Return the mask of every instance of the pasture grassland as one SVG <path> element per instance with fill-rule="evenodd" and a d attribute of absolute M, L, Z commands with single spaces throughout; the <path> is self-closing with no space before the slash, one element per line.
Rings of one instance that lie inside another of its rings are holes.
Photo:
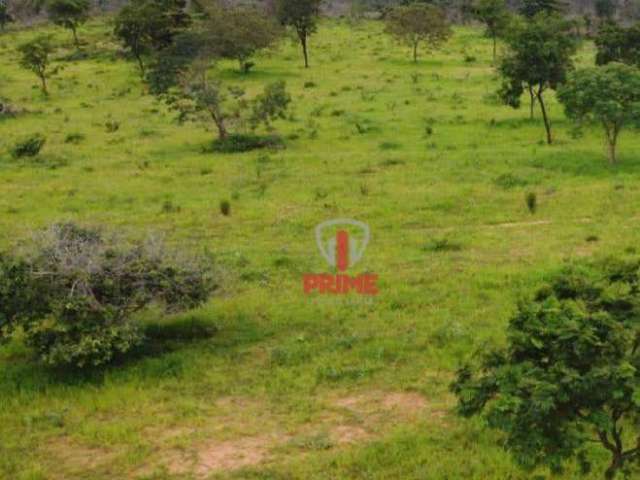
<path fill-rule="evenodd" d="M 202 153 L 216 135 L 212 125 L 178 124 L 174 114 L 145 92 L 134 63 L 123 61 L 104 21 L 90 23 L 80 31 L 87 59 L 63 60 L 74 52 L 67 32 L 50 26 L 0 35 L 0 93 L 28 112 L 0 122 L 0 245 L 9 246 L 50 222 L 70 220 L 122 229 L 135 236 L 154 230 L 187 249 L 208 249 L 217 256 L 222 289 L 210 304 L 181 318 L 164 318 L 151 311 L 140 320 L 162 328 L 195 317 L 219 328 L 214 338 L 188 342 L 165 341 L 149 354 L 136 356 L 106 370 L 85 375 L 49 371 L 38 365 L 18 342 L 0 347 L 0 478 L 9 480 L 146 478 L 151 479 L 227 478 L 240 479 L 528 479 L 499 447 L 499 436 L 472 422 L 456 419 L 447 386 L 460 362 L 488 342 L 503 342 L 505 325 L 519 297 L 531 291 L 548 272 L 568 259 L 638 249 L 640 138 L 630 131 L 621 136 L 619 167 L 608 167 L 601 130 L 586 129 L 578 139 L 550 93 L 549 104 L 557 143 L 546 147 L 539 112 L 529 121 L 526 100 L 519 111 L 499 105 L 494 95 L 499 84 L 491 63 L 491 43 L 478 28 L 460 27 L 445 48 L 413 64 L 409 51 L 385 36 L 379 23 L 351 23 L 326 20 L 311 41 L 311 69 L 303 70 L 300 52 L 293 42 L 257 58 L 255 72 L 241 76 L 234 62 L 219 65 L 221 78 L 254 94 L 268 81 L 284 79 L 294 99 L 291 116 L 275 126 L 287 139 L 287 149 L 232 155 Z M 381 295 L 370 301 L 304 297 L 302 275 L 328 269 L 314 244 L 313 227 L 320 222 L 341 216 L 368 222 L 374 237 L 357 271 L 379 273 Z M 34 75 L 17 67 L 16 45 L 46 30 L 60 46 L 54 63 L 65 67 L 50 83 L 50 98 L 42 98 Z M 37 131 L 48 137 L 41 154 L 33 159 L 12 159 L 8 150 L 18 140 Z M 576 466 L 554 479 L 597 478 L 606 457 L 594 449 L 595 473 L 579 478 Z M 537 193 L 538 209 L 532 216 L 524 199 L 528 192 Z M 593 62 L 593 47 L 584 44 L 578 62 Z M 222 200 L 230 201 L 231 216 L 219 213 Z"/>

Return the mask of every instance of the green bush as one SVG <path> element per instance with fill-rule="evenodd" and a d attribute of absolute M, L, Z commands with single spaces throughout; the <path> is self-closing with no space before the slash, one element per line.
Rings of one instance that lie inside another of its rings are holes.
<path fill-rule="evenodd" d="M 12 147 L 11 152 L 12 157 L 15 159 L 26 157 L 33 157 L 38 155 L 46 142 L 46 137 L 40 134 L 35 134 L 19 141 Z"/>
<path fill-rule="evenodd" d="M 283 148 L 283 142 L 281 138 L 277 136 L 266 136 L 243 134 L 233 134 L 223 138 L 219 138 L 214 141 L 212 145 L 212 151 L 220 153 L 241 153 L 259 149 L 270 148 Z"/>
<path fill-rule="evenodd" d="M 105 364 L 143 342 L 144 336 L 133 315 L 153 303 L 159 303 L 172 312 L 194 308 L 207 300 L 215 288 L 208 263 L 200 260 L 179 257 L 152 239 L 147 241 L 130 243 L 115 238 L 107 238 L 99 230 L 82 228 L 72 224 L 58 224 L 40 234 L 32 253 L 21 259 L 7 254 L 0 256 L 0 334 L 6 337 L 19 329 L 27 345 L 34 348 L 40 358 L 48 365 L 85 367 Z"/>

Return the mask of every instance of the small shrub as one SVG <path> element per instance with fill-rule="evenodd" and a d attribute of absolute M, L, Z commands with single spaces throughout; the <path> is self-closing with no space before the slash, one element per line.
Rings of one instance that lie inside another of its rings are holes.
<path fill-rule="evenodd" d="M 529 182 L 527 180 L 510 173 L 506 173 L 499 176 L 493 181 L 495 185 L 504 189 L 509 189 L 528 185 Z"/>
<path fill-rule="evenodd" d="M 46 137 L 40 134 L 34 134 L 16 143 L 11 150 L 11 154 L 14 159 L 17 159 L 25 157 L 34 157 L 38 155 L 46 142 Z"/>
<path fill-rule="evenodd" d="M 220 203 L 220 212 L 225 216 L 230 216 L 231 214 L 231 206 L 230 201 L 226 200 L 222 200 Z"/>
<path fill-rule="evenodd" d="M 423 250 L 433 252 L 452 252 L 460 251 L 464 248 L 460 243 L 454 242 L 446 238 L 439 239 L 434 239 L 429 242 L 424 246 Z"/>
<path fill-rule="evenodd" d="M 212 151 L 219 153 L 241 153 L 259 149 L 270 148 L 281 148 L 285 145 L 279 136 L 272 135 L 266 136 L 243 134 L 232 134 L 225 138 L 219 138 L 214 141 L 212 145 Z"/>
<path fill-rule="evenodd" d="M 120 123 L 116 121 L 110 120 L 105 123 L 106 131 L 109 133 L 113 133 L 119 130 L 120 126 Z"/>
<path fill-rule="evenodd" d="M 69 133 L 65 138 L 65 143 L 70 144 L 76 144 L 76 145 L 80 143 L 86 139 L 85 135 L 81 133 Z"/>
<path fill-rule="evenodd" d="M 386 141 L 387 142 L 382 142 L 379 146 L 380 151 L 381 150 L 396 150 L 400 148 L 401 147 L 398 143 Z"/>
<path fill-rule="evenodd" d="M 525 197 L 525 199 L 527 207 L 531 214 L 535 214 L 536 213 L 538 204 L 537 199 L 537 194 L 534 192 L 528 192 Z"/>

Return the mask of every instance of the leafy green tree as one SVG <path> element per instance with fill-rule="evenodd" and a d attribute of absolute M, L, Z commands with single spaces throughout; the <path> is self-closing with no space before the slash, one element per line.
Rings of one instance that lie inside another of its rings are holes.
<path fill-rule="evenodd" d="M 412 47 L 414 63 L 418 61 L 418 51 L 420 43 L 425 42 L 430 49 L 437 48 L 451 37 L 452 32 L 444 11 L 437 7 L 429 4 L 414 3 L 409 5 L 395 7 L 389 11 L 385 17 L 386 31 L 400 41 Z"/>
<path fill-rule="evenodd" d="M 577 71 L 570 75 L 565 85 L 561 87 L 558 93 L 558 98 L 564 105 L 567 116 L 572 119 L 579 122 L 587 121 L 601 124 L 605 133 L 608 149 L 609 162 L 616 164 L 616 149 L 619 136 L 623 128 L 628 125 L 640 126 L 640 71 L 634 67 L 618 63 L 611 63 L 601 67 L 593 67 Z"/>
<path fill-rule="evenodd" d="M 640 24 L 627 28 L 618 25 L 612 22 L 605 22 L 600 28 L 595 40 L 597 50 L 596 59 L 596 64 L 603 65 L 612 62 L 620 62 L 633 65 L 640 66 Z"/>
<path fill-rule="evenodd" d="M 560 13 L 566 9 L 566 4 L 561 0 L 523 0 L 520 8 L 520 12 L 525 18 L 532 19 L 541 13 L 549 14 Z"/>
<path fill-rule="evenodd" d="M 459 370 L 451 388 L 458 399 L 458 413 L 466 417 L 482 414 L 490 427 L 504 432 L 506 448 L 521 467 L 532 470 L 540 466 L 549 466 L 554 473 L 559 473 L 567 461 L 576 459 L 585 475 L 591 468 L 587 453 L 590 445 L 599 445 L 610 454 L 611 461 L 605 473 L 605 479 L 613 479 L 617 473 L 628 472 L 640 459 L 640 433 L 637 427 L 640 415 L 640 262 L 637 258 L 600 262 L 566 267 L 537 292 L 533 299 L 521 302 L 516 313 L 509 322 L 506 347 L 484 350 L 478 364 L 465 366 Z"/>
<path fill-rule="evenodd" d="M 7 24 L 12 23 L 14 20 L 12 16 L 8 10 L 8 5 L 5 0 L 0 0 L 0 31 L 4 30 Z"/>
<path fill-rule="evenodd" d="M 47 79 L 56 73 L 57 70 L 49 70 L 50 62 L 50 57 L 54 50 L 49 36 L 39 36 L 34 39 L 19 46 L 18 50 L 20 54 L 20 66 L 35 73 L 41 82 L 41 89 L 44 95 L 48 95 Z"/>
<path fill-rule="evenodd" d="M 316 32 L 318 19 L 320 14 L 320 10 L 323 0 L 277 0 L 276 9 L 277 17 L 282 25 L 289 26 L 295 30 L 301 45 L 303 52 L 305 68 L 309 68 L 308 47 L 308 40 L 311 35 Z"/>
<path fill-rule="evenodd" d="M 505 37 L 508 47 L 508 54 L 500 61 L 499 70 L 503 83 L 499 93 L 504 103 L 514 108 L 519 108 L 521 104 L 521 97 L 525 89 L 529 91 L 531 98 L 536 100 L 540 106 L 549 145 L 553 142 L 550 122 L 544 98 L 545 91 L 558 88 L 566 79 L 567 74 L 573 67 L 572 56 L 576 53 L 578 45 L 577 40 L 572 33 L 572 24 L 556 15 L 539 14 L 528 22 L 517 22 Z"/>
<path fill-rule="evenodd" d="M 77 30 L 79 26 L 87 21 L 89 17 L 90 4 L 89 0 L 48 0 L 46 7 L 49 19 L 55 24 L 70 30 L 73 35 L 74 45 L 79 46 L 79 42 L 77 34 Z"/>
<path fill-rule="evenodd" d="M 495 63 L 497 52 L 497 38 L 505 33 L 510 21 L 510 15 L 505 0 L 478 0 L 474 5 L 474 13 L 476 18 L 480 21 L 485 24 L 487 35 L 492 38 L 493 44 L 493 59 Z"/>
<path fill-rule="evenodd" d="M 145 76 L 146 70 L 144 58 L 155 51 L 165 49 L 171 45 L 175 36 L 186 29 L 191 23 L 190 16 L 185 12 L 186 3 L 182 0 L 133 0 L 119 11 L 115 19 L 114 34 L 137 61 L 141 76 Z"/>
<path fill-rule="evenodd" d="M 208 33 L 207 41 L 216 46 L 222 57 L 232 59 L 239 62 L 241 72 L 248 73 L 254 64 L 250 59 L 259 51 L 271 47 L 282 37 L 283 32 L 280 26 L 262 12 L 255 8 L 239 6 L 240 7 L 215 8 L 209 12 L 206 28 Z"/>

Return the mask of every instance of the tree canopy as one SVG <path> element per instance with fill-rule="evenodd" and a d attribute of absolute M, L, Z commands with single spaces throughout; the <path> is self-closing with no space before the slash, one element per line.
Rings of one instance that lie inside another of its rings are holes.
<path fill-rule="evenodd" d="M 388 12 L 385 18 L 386 31 L 400 41 L 412 47 L 414 63 L 418 61 L 418 50 L 420 43 L 426 43 L 429 48 L 436 48 L 449 39 L 452 33 L 444 11 L 434 5 L 428 4 L 415 3 L 395 7 Z"/>
<path fill-rule="evenodd" d="M 276 9 L 277 17 L 282 25 L 293 27 L 301 44 L 303 52 L 305 67 L 309 68 L 308 47 L 308 39 L 317 29 L 317 22 L 323 0 L 276 0 Z"/>
<path fill-rule="evenodd" d="M 609 161 L 616 164 L 616 147 L 619 136 L 624 127 L 629 125 L 640 126 L 640 72 L 637 68 L 618 63 L 611 63 L 601 67 L 595 67 L 579 70 L 570 75 L 568 81 L 561 88 L 558 93 L 559 100 L 564 104 L 566 116 L 579 122 L 587 121 L 599 123 L 604 128 L 608 149 Z"/>
<path fill-rule="evenodd" d="M 71 30 L 73 37 L 74 43 L 77 47 L 79 43 L 77 34 L 77 30 L 79 26 L 87 21 L 89 17 L 90 4 L 88 0 L 48 0 L 46 4 L 47 12 L 50 20 L 55 24 Z"/>
<path fill-rule="evenodd" d="M 640 416 L 640 259 L 612 260 L 568 266 L 539 289 L 533 298 L 519 304 L 517 312 L 509 321 L 506 347 L 483 352 L 478 365 L 466 365 L 458 371 L 452 390 L 458 398 L 458 412 L 466 417 L 482 414 L 490 426 L 505 433 L 506 446 L 520 466 L 530 470 L 540 466 L 549 466 L 553 472 L 560 472 L 567 460 L 576 459 L 585 473 L 591 469 L 587 454 L 588 445 L 599 445 L 609 453 L 611 461 L 605 475 L 607 479 L 631 467 L 631 463 L 640 460 L 640 434 L 623 430 L 627 422 L 637 422 Z"/>
<path fill-rule="evenodd" d="M 572 23 L 558 16 L 541 13 L 527 22 L 516 22 L 506 37 L 508 52 L 499 65 L 499 71 L 503 81 L 500 94 L 503 101 L 514 108 L 519 108 L 522 95 L 526 89 L 539 102 L 547 136 L 547 143 L 552 144 L 551 126 L 544 98 L 544 92 L 549 89 L 555 89 L 566 80 L 567 74 L 573 67 L 572 57 L 577 51 L 578 43 L 572 32 Z"/>

